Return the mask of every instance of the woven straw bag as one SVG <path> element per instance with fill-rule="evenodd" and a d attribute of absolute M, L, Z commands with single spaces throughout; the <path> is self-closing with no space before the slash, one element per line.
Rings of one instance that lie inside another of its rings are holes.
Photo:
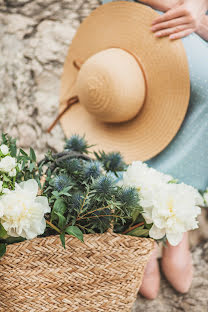
<path fill-rule="evenodd" d="M 144 269 L 153 248 L 153 240 L 144 238 L 141 238 L 107 232 L 104 234 L 94 234 L 84 235 L 85 244 L 70 236 L 66 236 L 66 250 L 61 247 L 59 236 L 52 236 L 44 238 L 39 238 L 8 246 L 6 255 L 0 261 L 0 311 L 12 312 L 17 311 L 25 312 L 29 311 L 72 312 L 99 312 L 108 311 L 125 312 L 130 311 L 135 299 L 142 280 Z"/>

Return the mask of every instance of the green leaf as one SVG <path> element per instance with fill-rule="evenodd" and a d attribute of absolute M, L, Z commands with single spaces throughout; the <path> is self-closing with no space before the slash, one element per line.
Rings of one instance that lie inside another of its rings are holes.
<path fill-rule="evenodd" d="M 16 157 L 17 151 L 17 149 L 15 145 L 11 145 L 10 148 L 10 153 L 12 157 Z"/>
<path fill-rule="evenodd" d="M 132 212 L 131 217 L 132 215 L 132 223 L 135 223 L 141 212 L 139 209 L 134 209 Z"/>
<path fill-rule="evenodd" d="M 83 234 L 81 230 L 76 226 L 70 226 L 66 228 L 65 231 L 67 234 L 72 235 L 79 239 L 80 241 L 84 242 L 83 238 Z"/>
<path fill-rule="evenodd" d="M 66 249 L 65 244 L 65 233 L 61 233 L 63 234 L 60 234 L 60 238 L 62 245 L 64 248 L 65 249 Z"/>
<path fill-rule="evenodd" d="M 149 233 L 149 229 L 144 229 L 143 227 L 139 227 L 127 233 L 127 235 L 139 237 L 147 237 Z"/>
<path fill-rule="evenodd" d="M 0 244 L 0 258 L 3 257 L 3 256 L 6 252 L 6 244 Z"/>
<path fill-rule="evenodd" d="M 2 225 L 1 223 L 0 226 L 0 238 L 4 238 L 7 237 L 7 232 Z"/>
<path fill-rule="evenodd" d="M 55 213 L 59 213 L 63 215 L 66 211 L 66 206 L 64 200 L 60 198 L 58 198 L 55 202 L 53 208 L 53 212 Z"/>
<path fill-rule="evenodd" d="M 34 151 L 31 147 L 30 150 L 30 155 L 31 161 L 32 159 L 35 163 L 36 161 L 36 156 Z"/>
<path fill-rule="evenodd" d="M 32 172 L 35 167 L 35 164 L 34 163 L 30 163 L 29 168 L 30 174 Z"/>
<path fill-rule="evenodd" d="M 58 225 L 59 228 L 62 229 L 65 227 L 66 223 L 66 218 L 61 214 L 57 212 L 56 213 L 56 214 L 58 217 L 59 218 Z"/>
<path fill-rule="evenodd" d="M 5 173 L 3 176 L 3 180 L 6 182 L 10 182 L 11 181 L 6 175 Z"/>
<path fill-rule="evenodd" d="M 21 149 L 20 148 L 20 153 L 25 156 L 28 157 L 27 153 L 25 152 Z"/>

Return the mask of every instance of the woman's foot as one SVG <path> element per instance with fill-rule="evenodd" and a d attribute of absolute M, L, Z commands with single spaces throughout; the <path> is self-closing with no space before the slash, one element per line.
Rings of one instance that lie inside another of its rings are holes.
<path fill-rule="evenodd" d="M 148 299 L 155 299 L 157 296 L 159 290 L 160 284 L 160 274 L 159 267 L 157 259 L 157 246 L 155 242 L 155 247 L 153 252 L 152 253 L 149 261 L 145 269 L 145 271 L 141 287 L 140 288 L 139 293 Z"/>
<path fill-rule="evenodd" d="M 189 250 L 188 233 L 185 233 L 182 241 L 176 246 L 171 246 L 168 242 L 166 247 L 163 248 L 163 254 L 161 263 L 162 269 L 165 275 L 168 280 L 177 291 L 181 293 L 186 293 L 189 289 L 191 285 L 193 273 L 192 259 L 191 254 Z"/>

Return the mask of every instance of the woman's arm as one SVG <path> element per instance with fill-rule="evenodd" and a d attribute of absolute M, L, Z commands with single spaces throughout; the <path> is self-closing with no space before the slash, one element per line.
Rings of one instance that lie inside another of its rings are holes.
<path fill-rule="evenodd" d="M 197 30 L 196 33 L 205 40 L 208 41 L 208 15 L 204 15 L 202 18 Z"/>
<path fill-rule="evenodd" d="M 178 1 L 179 0 L 141 0 L 139 1 L 150 6 L 154 9 L 164 12 L 168 11 L 170 9 L 176 5 Z"/>

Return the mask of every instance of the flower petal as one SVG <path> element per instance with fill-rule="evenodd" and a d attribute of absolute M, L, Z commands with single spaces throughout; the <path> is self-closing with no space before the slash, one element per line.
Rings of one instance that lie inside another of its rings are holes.
<path fill-rule="evenodd" d="M 164 237 L 166 233 L 165 234 L 165 229 L 161 229 L 157 228 L 153 223 L 153 225 L 150 230 L 149 232 L 149 236 L 152 238 L 156 239 L 160 239 Z"/>
<path fill-rule="evenodd" d="M 24 190 L 29 193 L 31 193 L 35 196 L 37 195 L 38 191 L 38 184 L 36 180 L 32 179 L 25 181 L 20 183 L 19 186 Z"/>
<path fill-rule="evenodd" d="M 173 246 L 177 246 L 179 244 L 183 237 L 183 233 L 166 233 L 166 236 L 169 243 Z"/>

